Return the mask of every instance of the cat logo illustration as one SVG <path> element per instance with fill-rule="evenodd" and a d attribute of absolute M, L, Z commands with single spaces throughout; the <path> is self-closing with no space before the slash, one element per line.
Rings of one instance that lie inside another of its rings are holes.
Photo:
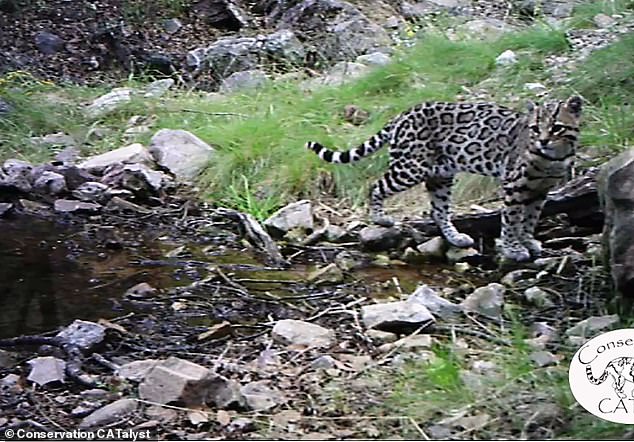
<path fill-rule="evenodd" d="M 634 424 L 634 329 L 620 329 L 605 333 L 595 337 L 583 345 L 575 354 L 570 365 L 569 376 L 570 388 L 576 400 L 588 411 L 599 418 L 618 423 Z"/>

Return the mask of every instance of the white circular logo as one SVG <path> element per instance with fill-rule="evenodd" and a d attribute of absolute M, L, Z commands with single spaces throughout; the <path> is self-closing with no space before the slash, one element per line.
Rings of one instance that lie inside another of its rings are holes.
<path fill-rule="evenodd" d="M 608 421 L 626 424 L 634 424 L 634 329 L 619 329 L 599 335 L 584 344 L 575 354 L 570 364 L 569 379 L 571 391 L 578 403 L 595 416 Z"/>

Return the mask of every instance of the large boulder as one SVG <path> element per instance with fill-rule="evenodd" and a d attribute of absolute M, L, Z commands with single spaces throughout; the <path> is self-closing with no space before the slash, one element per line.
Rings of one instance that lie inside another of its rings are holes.
<path fill-rule="evenodd" d="M 609 267 L 617 294 L 617 302 L 624 314 L 632 313 L 632 306 L 634 299 L 634 149 L 629 149 L 616 157 L 603 166 L 597 178 L 600 200 L 604 210 L 605 218 L 603 234 L 603 241 L 606 263 Z"/>
<path fill-rule="evenodd" d="M 318 51 L 320 56 L 330 61 L 339 61 L 353 59 L 360 55 L 374 51 L 378 48 L 383 48 L 391 46 L 391 39 L 383 28 L 369 19 L 357 8 L 348 2 L 337 0 L 305 0 L 283 12 L 279 20 L 278 29 L 292 29 L 300 39 L 310 42 Z"/>
<path fill-rule="evenodd" d="M 182 130 L 161 129 L 152 137 L 149 149 L 151 154 L 158 164 L 172 172 L 179 179 L 188 181 L 195 179 L 207 165 L 214 155 L 214 149 L 206 143 L 194 135 L 186 131 Z"/>
<path fill-rule="evenodd" d="M 234 73 L 256 69 L 268 62 L 274 62 L 279 66 L 287 65 L 294 66 L 303 64 L 305 53 L 302 43 L 298 40 L 293 31 L 286 29 L 266 35 L 258 35 L 254 37 L 228 37 L 219 39 L 209 46 L 197 48 L 189 52 L 186 59 L 187 67 L 196 75 L 204 71 L 208 71 L 214 79 L 219 80 L 225 78 Z"/>

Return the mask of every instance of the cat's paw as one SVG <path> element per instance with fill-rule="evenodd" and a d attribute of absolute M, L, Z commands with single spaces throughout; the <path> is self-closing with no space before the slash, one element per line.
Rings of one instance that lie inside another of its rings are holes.
<path fill-rule="evenodd" d="M 523 262 L 531 260 L 531 255 L 529 251 L 526 247 L 522 246 L 515 246 L 513 247 L 507 248 L 502 251 L 502 256 L 504 260 L 512 261 L 517 262 Z"/>
<path fill-rule="evenodd" d="M 523 246 L 527 248 L 529 252 L 532 257 L 540 257 L 542 253 L 542 246 L 541 242 L 535 239 L 531 239 L 523 241 Z"/>
<path fill-rule="evenodd" d="M 475 242 L 474 242 L 473 238 L 466 234 L 460 233 L 456 233 L 454 234 L 446 236 L 447 241 L 452 245 L 459 248 L 467 248 L 473 246 Z"/>
<path fill-rule="evenodd" d="M 373 223 L 383 227 L 390 227 L 394 226 L 395 222 L 393 218 L 387 215 L 371 215 L 371 220 Z"/>

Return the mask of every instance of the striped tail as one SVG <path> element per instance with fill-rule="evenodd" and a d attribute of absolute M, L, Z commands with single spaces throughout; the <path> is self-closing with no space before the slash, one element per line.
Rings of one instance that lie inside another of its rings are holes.
<path fill-rule="evenodd" d="M 586 374 L 589 381 L 591 383 L 595 385 L 598 385 L 602 383 L 606 380 L 608 376 L 608 373 L 607 368 L 599 378 L 595 378 L 592 371 L 590 364 L 589 364 L 587 365 L 586 366 Z"/>
<path fill-rule="evenodd" d="M 323 160 L 332 163 L 348 163 L 357 161 L 365 157 L 370 155 L 380 149 L 388 140 L 390 131 L 388 126 L 370 138 L 362 144 L 350 150 L 342 152 L 333 151 L 316 142 L 309 142 L 306 144 L 306 148 L 313 151 Z"/>

